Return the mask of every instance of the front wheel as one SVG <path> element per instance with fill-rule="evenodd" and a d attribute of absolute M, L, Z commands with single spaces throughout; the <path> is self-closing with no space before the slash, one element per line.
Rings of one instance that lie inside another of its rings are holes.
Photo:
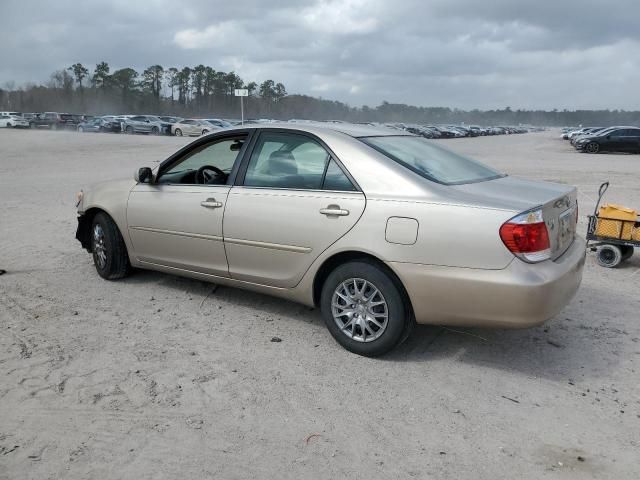
<path fill-rule="evenodd" d="M 154 126 L 151 130 L 151 134 L 156 135 L 160 134 L 159 133 L 159 128 Z"/>
<path fill-rule="evenodd" d="M 83 133 L 84 131 L 83 127 L 78 127 L 77 130 L 79 133 Z"/>
<path fill-rule="evenodd" d="M 590 142 L 584 148 L 587 153 L 598 153 L 599 151 L 599 144 L 595 142 Z"/>
<path fill-rule="evenodd" d="M 181 136 L 179 137 L 183 136 L 182 130 L 178 128 L 176 129 L 175 130 L 175 135 L 177 136 Z"/>
<path fill-rule="evenodd" d="M 205 129 L 203 131 L 202 129 L 201 135 L 203 136 L 209 133 L 209 131 Z"/>
<path fill-rule="evenodd" d="M 607 244 L 600 247 L 597 252 L 597 261 L 600 266 L 608 268 L 613 268 L 620 264 L 623 259 L 623 254 L 621 250 L 618 246 L 614 245 Z"/>
<path fill-rule="evenodd" d="M 98 213 L 93 220 L 91 231 L 91 244 L 95 268 L 101 277 L 108 280 L 113 280 L 122 278 L 128 275 L 130 271 L 130 264 L 125 243 L 117 226 L 113 220 L 107 215 L 103 213 Z"/>
<path fill-rule="evenodd" d="M 134 132 L 133 127 L 131 126 L 127 126 L 125 129 L 125 133 L 128 134 L 133 134 Z"/>
<path fill-rule="evenodd" d="M 320 305 L 323 317 L 327 327 L 334 338 L 346 349 L 354 353 L 366 356 L 378 356 L 389 352 L 403 340 L 412 323 L 412 319 L 401 289 L 392 275 L 376 263 L 365 261 L 353 261 L 339 266 L 327 277 L 322 289 Z"/>

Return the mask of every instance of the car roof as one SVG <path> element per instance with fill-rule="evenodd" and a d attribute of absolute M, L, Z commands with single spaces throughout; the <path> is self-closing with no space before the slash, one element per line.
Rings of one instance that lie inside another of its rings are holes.
<path fill-rule="evenodd" d="M 357 138 L 376 136 L 415 136 L 410 133 L 389 128 L 357 124 L 342 123 L 309 122 L 301 123 L 276 123 L 251 124 L 243 126 L 238 124 L 232 128 L 239 130 L 248 128 L 265 129 L 286 129 L 320 134 L 329 131 L 342 133 L 352 137 Z"/>

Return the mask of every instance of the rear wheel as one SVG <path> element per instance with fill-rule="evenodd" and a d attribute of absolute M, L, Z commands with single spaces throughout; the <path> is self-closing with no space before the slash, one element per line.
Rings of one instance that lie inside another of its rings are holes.
<path fill-rule="evenodd" d="M 105 279 L 112 280 L 123 278 L 129 274 L 131 268 L 125 244 L 118 228 L 114 221 L 107 215 L 103 213 L 98 213 L 93 220 L 91 232 L 91 244 L 95 268 L 100 276 Z"/>
<path fill-rule="evenodd" d="M 129 134 L 133 134 L 134 132 L 133 127 L 131 126 L 127 126 L 125 129 L 125 133 Z"/>
<path fill-rule="evenodd" d="M 599 144 L 595 142 L 591 142 L 587 144 L 584 149 L 587 153 L 598 153 L 599 151 Z"/>
<path fill-rule="evenodd" d="M 621 250 L 618 246 L 614 245 L 607 244 L 600 247 L 597 252 L 597 261 L 599 265 L 604 267 L 611 268 L 615 267 L 621 263 L 622 259 L 622 254 Z"/>
<path fill-rule="evenodd" d="M 159 128 L 154 126 L 151 130 L 151 134 L 156 135 L 160 134 L 159 133 Z"/>
<path fill-rule="evenodd" d="M 334 338 L 347 350 L 365 356 L 377 356 L 387 353 L 404 340 L 405 336 L 411 325 L 411 316 L 401 289 L 390 273 L 375 263 L 361 260 L 346 263 L 336 268 L 327 278 L 323 286 L 320 303 L 322 314 L 327 327 Z"/>
<path fill-rule="evenodd" d="M 78 132 L 83 133 L 84 131 L 83 127 L 79 126 L 77 130 Z"/>
<path fill-rule="evenodd" d="M 36 124 L 34 122 L 30 122 L 29 126 L 31 129 L 35 129 L 36 128 Z"/>
<path fill-rule="evenodd" d="M 178 128 L 176 129 L 175 130 L 175 135 L 178 136 L 183 136 L 182 130 Z"/>
<path fill-rule="evenodd" d="M 203 131 L 202 129 L 201 135 L 203 136 L 207 134 L 208 132 L 209 134 L 209 131 L 205 129 Z"/>

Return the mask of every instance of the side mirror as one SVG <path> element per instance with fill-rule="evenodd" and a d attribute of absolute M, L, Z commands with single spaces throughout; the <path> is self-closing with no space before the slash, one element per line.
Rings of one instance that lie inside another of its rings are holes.
<path fill-rule="evenodd" d="M 153 175 L 152 172 L 151 168 L 147 167 L 143 167 L 139 169 L 134 173 L 134 180 L 138 183 L 148 183 L 151 179 Z"/>

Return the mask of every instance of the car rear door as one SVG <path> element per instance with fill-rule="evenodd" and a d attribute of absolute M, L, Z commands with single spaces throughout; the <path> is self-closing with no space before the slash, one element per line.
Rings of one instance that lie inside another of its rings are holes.
<path fill-rule="evenodd" d="M 230 180 L 206 184 L 196 182 L 194 173 L 198 168 L 208 165 L 217 168 L 230 175 L 235 163 L 240 157 L 246 133 L 213 137 L 207 142 L 199 143 L 161 166 L 155 183 L 139 183 L 132 190 L 129 197 L 127 209 L 128 230 L 136 258 L 143 263 L 220 276 L 228 276 L 228 267 L 223 240 L 223 215 L 230 186 Z"/>
<path fill-rule="evenodd" d="M 629 147 L 628 142 L 626 135 L 626 129 L 618 129 L 610 132 L 606 135 L 604 143 L 605 149 L 609 151 L 616 152 L 622 152 L 627 151 Z"/>
<path fill-rule="evenodd" d="M 630 146 L 629 151 L 635 153 L 640 153 L 640 129 L 628 129 L 628 134 L 629 142 Z"/>
<path fill-rule="evenodd" d="M 256 139 L 250 155 L 245 158 L 238 180 L 230 192 L 224 217 L 224 237 L 231 278 L 255 283 L 288 288 L 296 285 L 315 259 L 326 249 L 349 231 L 356 223 L 365 209 L 366 198 L 340 164 L 318 139 L 301 132 L 264 129 Z"/>

